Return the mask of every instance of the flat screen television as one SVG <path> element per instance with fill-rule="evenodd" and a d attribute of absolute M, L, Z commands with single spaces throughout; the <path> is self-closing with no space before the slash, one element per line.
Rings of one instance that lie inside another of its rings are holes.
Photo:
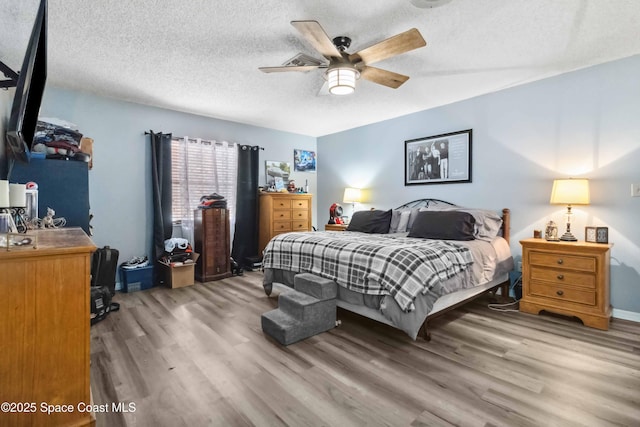
<path fill-rule="evenodd" d="M 16 89 L 6 135 L 8 150 L 13 158 L 21 161 L 28 162 L 30 157 L 30 151 L 36 129 L 38 117 L 46 81 L 47 71 L 47 0 L 41 0 L 17 82 Z"/>

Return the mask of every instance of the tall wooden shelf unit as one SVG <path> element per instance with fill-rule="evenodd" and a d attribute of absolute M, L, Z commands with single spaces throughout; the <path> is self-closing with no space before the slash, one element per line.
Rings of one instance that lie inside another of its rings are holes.
<path fill-rule="evenodd" d="M 203 282 L 218 280 L 223 279 L 232 275 L 230 265 L 230 233 L 229 214 L 227 209 L 212 208 L 210 209 L 198 209 L 194 211 L 194 235 L 195 251 L 201 255 L 196 263 L 195 276 L 196 280 Z"/>
<path fill-rule="evenodd" d="M 2 402 L 35 403 L 35 410 L 30 412 L 0 412 L 0 426 L 15 426 L 71 425 L 76 426 L 94 425 L 95 419 L 91 413 L 78 411 L 78 403 L 90 405 L 90 272 L 91 254 L 97 249 L 81 228 L 66 228 L 54 230 L 39 230 L 29 234 L 37 235 L 37 249 L 30 246 L 16 247 L 8 251 L 0 247 L 0 368 L 0 393 Z M 73 405 L 73 411 L 48 413 L 41 411 L 41 402 L 51 405 Z"/>
<path fill-rule="evenodd" d="M 259 194 L 259 252 L 261 255 L 267 243 L 276 235 L 287 232 L 298 231 L 311 231 L 312 227 L 312 195 L 308 194 L 264 192 Z"/>

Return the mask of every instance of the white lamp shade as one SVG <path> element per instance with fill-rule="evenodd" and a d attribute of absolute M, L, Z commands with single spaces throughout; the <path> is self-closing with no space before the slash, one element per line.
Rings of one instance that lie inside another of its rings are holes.
<path fill-rule="evenodd" d="M 577 204 L 586 205 L 590 203 L 589 179 L 577 179 L 569 178 L 567 179 L 558 179 L 554 180 L 550 201 L 551 204 L 557 204 L 572 205 Z"/>
<path fill-rule="evenodd" d="M 354 188 L 345 188 L 343 199 L 344 204 L 345 203 L 357 203 L 361 202 L 362 197 L 362 193 L 360 189 Z"/>
<path fill-rule="evenodd" d="M 359 72 L 352 68 L 332 68 L 327 71 L 327 80 L 330 93 L 336 95 L 345 95 L 353 93 L 355 90 L 356 81 L 359 76 Z"/>
<path fill-rule="evenodd" d="M 13 184 L 13 183 L 9 185 L 10 201 L 10 207 L 26 207 L 26 188 L 25 184 Z"/>
<path fill-rule="evenodd" d="M 10 199 L 9 182 L 6 180 L 0 180 L 0 208 L 6 208 L 10 207 Z"/>

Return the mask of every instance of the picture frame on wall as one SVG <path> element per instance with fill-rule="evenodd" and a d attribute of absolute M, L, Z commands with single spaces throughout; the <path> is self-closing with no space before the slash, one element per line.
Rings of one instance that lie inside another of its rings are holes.
<path fill-rule="evenodd" d="M 278 161 L 270 161 L 266 160 L 265 164 L 266 182 L 267 188 L 275 184 L 275 178 L 277 177 L 282 178 L 283 182 L 288 182 L 291 171 L 290 163 L 286 162 Z"/>
<path fill-rule="evenodd" d="M 294 149 L 294 170 L 297 172 L 316 172 L 316 153 L 313 151 L 298 149 Z"/>
<path fill-rule="evenodd" d="M 412 185 L 455 183 L 472 183 L 471 173 L 472 169 L 472 129 L 460 131 L 409 140 L 405 140 L 405 186 Z"/>

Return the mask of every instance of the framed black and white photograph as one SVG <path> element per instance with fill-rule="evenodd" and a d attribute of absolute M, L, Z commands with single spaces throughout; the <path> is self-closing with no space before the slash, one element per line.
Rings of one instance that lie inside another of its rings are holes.
<path fill-rule="evenodd" d="M 290 173 L 291 172 L 290 163 L 286 162 L 278 161 L 265 161 L 266 179 L 266 185 L 269 187 L 274 185 L 276 177 L 282 178 L 283 182 L 288 182 Z"/>
<path fill-rule="evenodd" d="M 414 185 L 471 182 L 472 129 L 432 136 L 405 141 L 405 185 Z"/>

